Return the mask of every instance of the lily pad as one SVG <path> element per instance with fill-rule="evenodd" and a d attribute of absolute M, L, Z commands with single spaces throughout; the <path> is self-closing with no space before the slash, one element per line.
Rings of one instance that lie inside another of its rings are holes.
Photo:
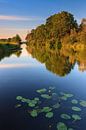
<path fill-rule="evenodd" d="M 47 94 L 42 94 L 41 97 L 47 99 L 52 99 L 50 98 L 52 97 Z"/>
<path fill-rule="evenodd" d="M 71 104 L 77 104 L 79 102 L 75 99 L 74 98 L 71 102 L 73 103 Z"/>
<path fill-rule="evenodd" d="M 76 112 L 81 111 L 81 108 L 75 106 L 73 107 L 72 108 L 73 111 L 78 111 Z"/>
<path fill-rule="evenodd" d="M 30 107 L 35 107 L 35 104 L 31 102 L 27 105 Z"/>
<path fill-rule="evenodd" d="M 54 106 L 53 104 L 53 108 L 58 109 L 60 106 L 59 102 L 58 104 L 57 102 Z"/>
<path fill-rule="evenodd" d="M 47 107 L 43 107 L 42 111 L 40 112 L 50 112 L 52 109 L 53 108 Z"/>
<path fill-rule="evenodd" d="M 52 118 L 53 116 L 53 112 L 48 112 L 46 115 L 47 118 Z"/>
<path fill-rule="evenodd" d="M 60 94 L 68 98 L 73 97 L 73 94 L 61 92 Z"/>
<path fill-rule="evenodd" d="M 21 101 L 22 102 L 27 102 L 27 99 L 26 98 L 22 98 Z"/>
<path fill-rule="evenodd" d="M 74 120 L 81 120 L 81 117 L 79 115 L 73 114 L 72 117 Z"/>
<path fill-rule="evenodd" d="M 61 99 L 65 101 L 67 100 L 67 97 L 66 96 L 62 96 Z"/>
<path fill-rule="evenodd" d="M 17 108 L 21 107 L 21 104 L 17 104 L 16 103 L 15 108 Z"/>
<path fill-rule="evenodd" d="M 37 115 L 37 110 L 32 110 L 34 111 L 31 111 L 30 115 L 33 117 L 37 117 L 38 113 Z"/>
<path fill-rule="evenodd" d="M 17 96 L 16 99 L 18 100 L 22 100 L 22 96 Z"/>
<path fill-rule="evenodd" d="M 68 120 L 66 119 L 71 119 L 71 117 L 69 115 L 65 114 L 61 114 L 61 118 L 65 119 Z"/>
<path fill-rule="evenodd" d="M 54 90 L 56 88 L 52 86 L 49 87 L 50 90 Z"/>
<path fill-rule="evenodd" d="M 35 101 L 39 101 L 39 98 L 35 97 L 37 98 L 34 98 Z"/>
<path fill-rule="evenodd" d="M 37 90 L 37 93 L 41 93 L 39 94 L 44 93 L 48 90 L 44 88 L 42 89 Z"/>
<path fill-rule="evenodd" d="M 62 123 L 64 122 L 59 122 L 57 125 L 57 130 L 67 130 L 67 128 L 66 124 Z"/>
<path fill-rule="evenodd" d="M 72 128 L 68 128 L 68 130 L 75 130 Z"/>
<path fill-rule="evenodd" d="M 86 101 L 82 100 L 81 100 L 80 104 L 82 107 L 86 107 Z"/>

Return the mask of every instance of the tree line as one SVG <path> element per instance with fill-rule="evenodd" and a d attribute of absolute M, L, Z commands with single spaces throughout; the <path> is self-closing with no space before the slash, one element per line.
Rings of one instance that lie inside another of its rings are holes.
<path fill-rule="evenodd" d="M 27 44 L 28 46 L 32 46 L 37 48 L 46 47 L 46 49 L 57 49 L 57 50 L 61 48 L 64 45 L 71 45 L 84 44 L 82 45 L 86 44 L 86 19 L 83 19 L 80 25 L 79 26 L 76 20 L 75 20 L 73 15 L 71 13 L 64 11 L 63 11 L 59 13 L 51 16 L 46 20 L 46 23 L 39 26 L 35 29 L 32 29 L 31 33 L 27 34 L 26 41 L 27 39 Z"/>
<path fill-rule="evenodd" d="M 0 43 L 3 44 L 14 44 L 19 45 L 21 43 L 21 39 L 19 35 L 17 33 L 17 35 L 11 38 L 5 39 L 0 39 Z"/>

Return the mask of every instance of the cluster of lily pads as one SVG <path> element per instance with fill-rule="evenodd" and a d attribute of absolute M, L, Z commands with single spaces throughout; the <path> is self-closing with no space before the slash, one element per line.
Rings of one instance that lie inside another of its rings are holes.
<path fill-rule="evenodd" d="M 67 109 L 71 109 L 73 113 L 74 114 L 62 113 L 61 112 L 60 118 L 64 120 L 70 120 L 73 124 L 73 122 L 80 121 L 82 118 L 80 113 L 82 112 L 82 107 L 85 107 L 86 109 L 86 101 L 84 100 L 77 100 L 73 98 L 75 96 L 72 94 L 62 92 L 58 93 L 58 94 L 53 91 L 55 91 L 55 87 L 49 87 L 49 89 L 44 88 L 42 89 L 36 90 L 37 93 L 40 94 L 39 97 L 36 97 L 32 99 L 25 98 L 21 96 L 17 96 L 16 99 L 20 102 L 14 107 L 19 108 L 17 107 L 22 107 L 22 105 L 26 104 L 27 108 L 27 112 L 29 113 L 31 117 L 35 118 L 40 115 L 38 114 L 44 113 L 46 118 L 50 118 L 49 119 L 53 117 L 54 115 L 54 110 L 58 110 L 57 111 L 61 108 L 62 108 L 64 103 L 68 100 L 69 100 L 72 106 L 71 108 L 67 106 L 66 110 Z M 58 122 L 57 125 L 57 130 L 74 130 L 73 128 L 69 128 L 64 122 Z M 50 105 L 46 106 L 46 102 L 50 103 Z M 77 106 L 81 105 L 80 106 L 80 107 Z M 66 105 L 65 106 L 66 108 Z"/>

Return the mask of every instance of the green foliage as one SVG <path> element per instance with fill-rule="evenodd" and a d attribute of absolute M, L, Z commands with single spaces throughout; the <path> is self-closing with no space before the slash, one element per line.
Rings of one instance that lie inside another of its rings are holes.
<path fill-rule="evenodd" d="M 0 39 L 0 44 L 12 44 L 19 45 L 21 43 L 21 39 L 19 35 L 17 33 L 17 35 L 11 38 L 5 39 Z"/>

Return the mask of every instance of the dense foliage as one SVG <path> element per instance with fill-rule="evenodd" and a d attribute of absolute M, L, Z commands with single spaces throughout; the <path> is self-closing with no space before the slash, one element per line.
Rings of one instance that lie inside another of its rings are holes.
<path fill-rule="evenodd" d="M 34 31 L 34 29 L 28 34 L 26 38 L 27 42 L 27 50 L 31 53 L 33 57 L 40 61 L 40 62 L 45 63 L 47 69 L 61 76 L 64 76 L 69 73 L 75 64 L 76 60 L 79 65 L 79 69 L 83 71 L 84 71 L 86 62 L 85 64 L 86 46 L 86 21 L 84 18 L 82 21 L 80 25 L 78 25 L 72 14 L 63 11 L 63 12 L 56 14 L 52 16 L 47 19 L 45 25 L 38 26 Z"/>

